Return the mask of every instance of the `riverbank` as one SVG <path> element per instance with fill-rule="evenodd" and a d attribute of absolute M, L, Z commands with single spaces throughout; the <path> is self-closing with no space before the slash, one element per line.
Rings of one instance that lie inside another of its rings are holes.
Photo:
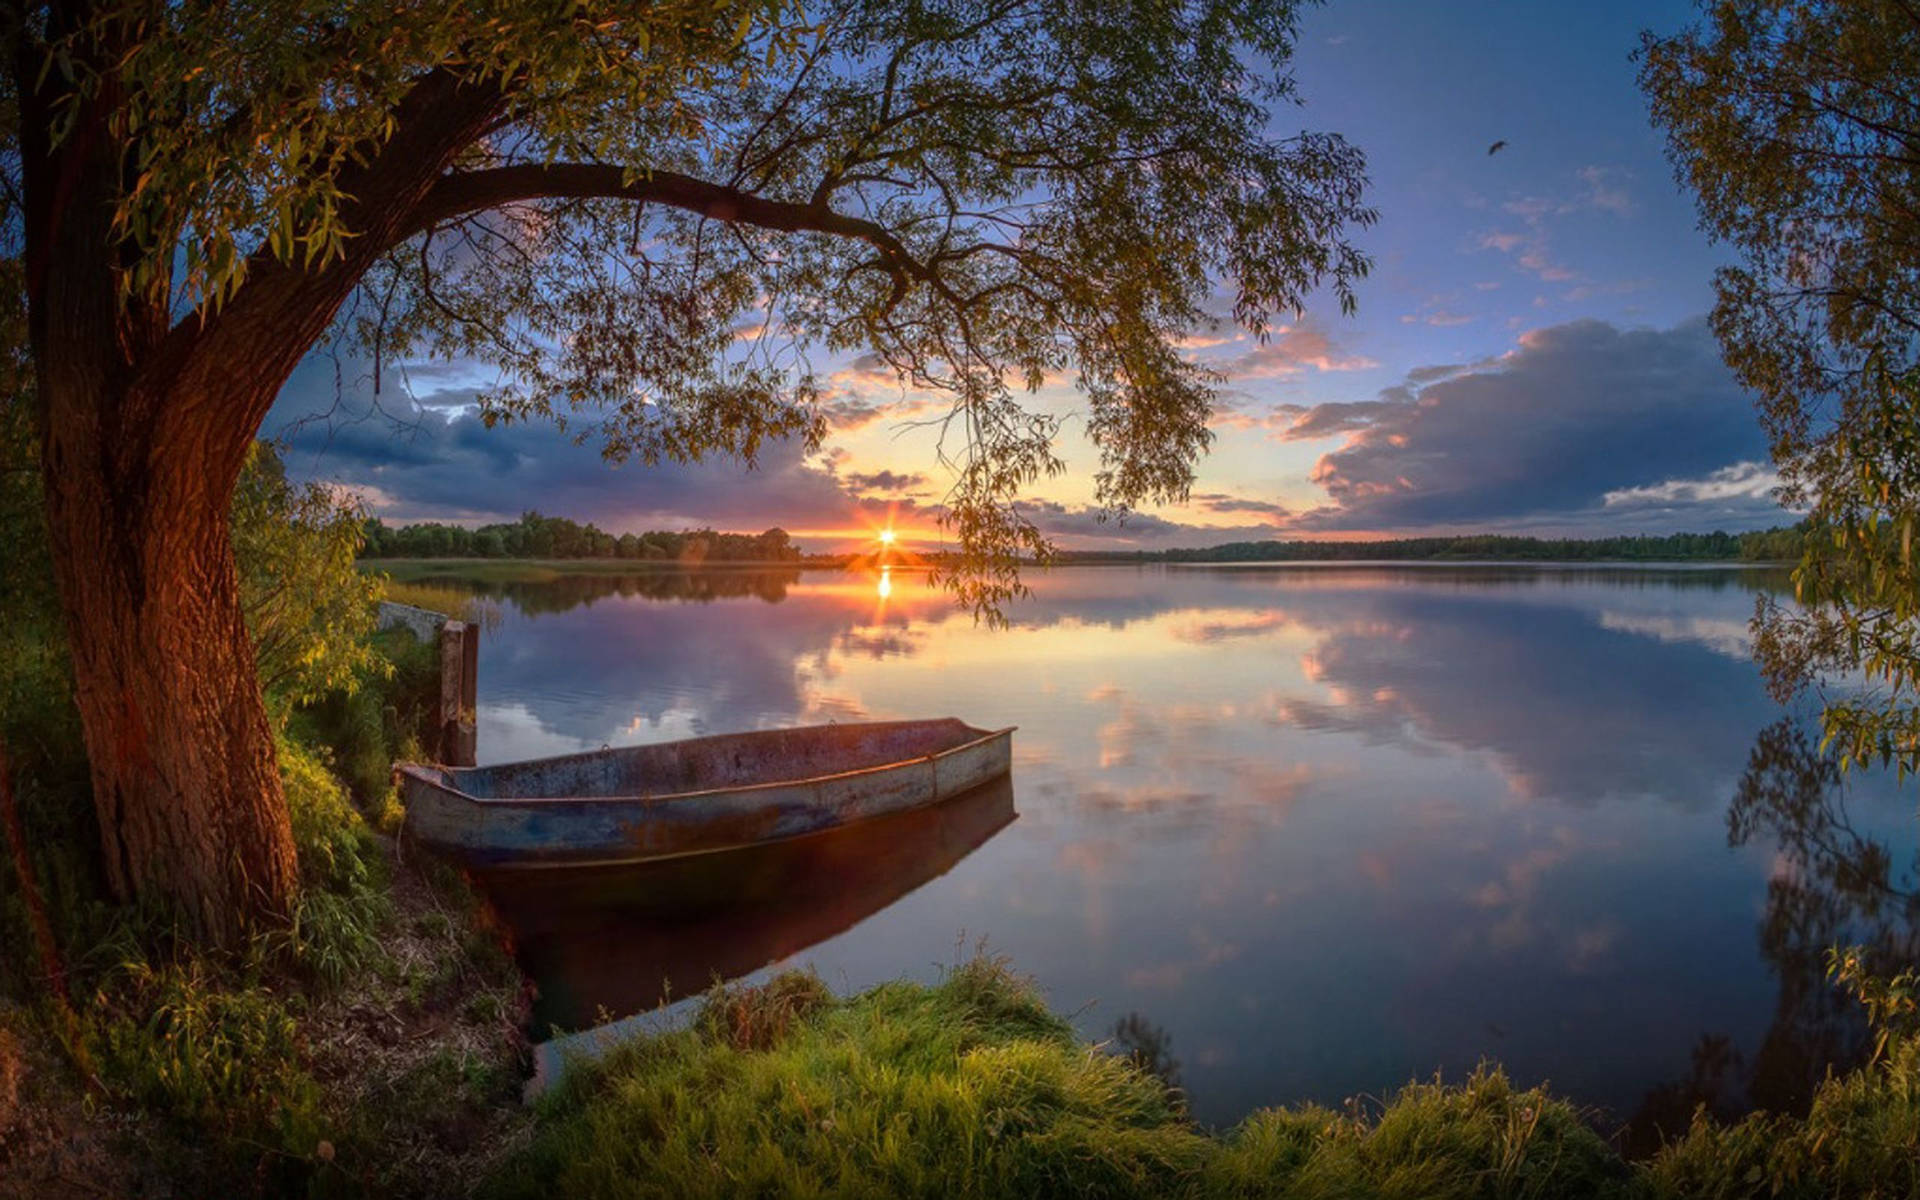
<path fill-rule="evenodd" d="M 1700 1114 L 1688 1131 L 1642 1162 L 1625 1160 L 1576 1106 L 1539 1088 L 1521 1089 L 1490 1064 L 1459 1084 L 1413 1083 L 1384 1101 L 1358 1097 L 1339 1110 L 1313 1106 L 1258 1111 L 1222 1134 L 1195 1126 L 1151 1057 L 1086 1045 L 1005 962 L 979 956 L 950 970 L 935 987 L 893 982 L 849 999 L 835 999 L 815 976 L 788 972 L 761 986 L 714 990 L 689 1029 L 631 1039 L 576 1070 L 538 1106 L 538 1131 L 487 1189 L 493 1198 L 811 1196 L 1251 1198 L 1338 1197 L 1668 1200 L 1757 1196 L 1887 1198 L 1920 1196 L 1920 1041 L 1906 1025 L 1877 1064 L 1822 1086 L 1806 1119 L 1756 1115 L 1728 1127 Z"/>
<path fill-rule="evenodd" d="M 309 751 L 285 745 L 282 760 L 305 884 L 297 923 L 236 958 L 197 951 L 132 912 L 97 912 L 105 927 L 95 940 L 64 945 L 64 993 L 49 988 L 31 1005 L 0 998 L 0 1197 L 231 1195 L 455 1196 L 472 1194 L 532 1133 L 532 1116 L 519 1102 L 530 1059 L 524 1034 L 531 994 L 487 912 L 456 874 L 370 827 L 348 801 L 346 787 Z"/>

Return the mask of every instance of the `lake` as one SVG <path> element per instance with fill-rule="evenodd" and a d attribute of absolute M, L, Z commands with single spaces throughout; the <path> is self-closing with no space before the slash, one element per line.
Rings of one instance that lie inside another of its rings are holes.
<path fill-rule="evenodd" d="M 1829 1063 L 1852 1063 L 1863 1047 L 1856 1011 L 1824 982 L 1824 947 L 1844 936 L 1911 956 L 1920 949 L 1915 790 L 1867 771 L 1839 779 L 1767 694 L 1749 657 L 1747 626 L 1757 592 L 1785 587 L 1783 573 L 1767 570 L 1405 565 L 1255 568 L 1081 567 L 1034 574 L 1006 629 L 980 625 L 917 572 L 675 571 L 485 587 L 502 611 L 481 645 L 478 726 L 482 763 L 759 727 L 950 714 L 987 729 L 1016 724 L 1012 786 L 796 854 L 677 868 L 660 893 L 694 897 L 755 877 L 784 882 L 730 911 L 606 913 L 583 924 L 522 922 L 518 951 L 542 990 L 539 1018 L 574 1030 L 778 961 L 813 968 L 838 991 L 904 976 L 930 980 L 981 942 L 1032 976 L 1087 1037 L 1140 1048 L 1180 1082 L 1199 1120 L 1224 1126 L 1260 1105 L 1382 1096 L 1413 1078 L 1461 1077 L 1486 1057 L 1596 1109 L 1601 1126 L 1677 1130 L 1700 1099 L 1725 1112 L 1798 1106 Z"/>

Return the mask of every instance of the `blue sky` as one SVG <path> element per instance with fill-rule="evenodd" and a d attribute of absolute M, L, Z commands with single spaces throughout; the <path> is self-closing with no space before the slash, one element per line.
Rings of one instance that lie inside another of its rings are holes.
<path fill-rule="evenodd" d="M 1721 252 L 1706 242 L 1650 128 L 1630 57 L 1642 29 L 1671 33 L 1692 19 L 1683 3 L 1444 5 L 1410 0 L 1339 0 L 1306 13 L 1294 65 L 1305 106 L 1276 111 L 1272 131 L 1337 130 L 1366 151 L 1379 223 L 1360 238 L 1376 262 L 1351 319 L 1324 298 L 1267 344 L 1197 337 L 1191 353 L 1227 372 L 1231 387 L 1190 503 L 1103 524 L 1090 509 L 1095 458 L 1071 419 L 1076 397 L 1064 382 L 1045 389 L 1033 402 L 1067 416 L 1068 476 L 1036 487 L 1032 515 L 1064 545 L 1150 548 L 1246 538 L 1494 531 L 1579 535 L 1761 527 L 1791 519 L 1771 502 L 1764 444 L 1748 400 L 1728 377 L 1704 321 Z M 922 527 L 947 486 L 928 432 L 902 425 L 927 407 L 855 355 L 840 361 L 827 399 L 836 428 L 820 456 L 777 447 L 752 474 L 733 463 L 614 469 L 558 431 L 536 425 L 484 431 L 466 410 L 473 379 L 456 364 L 412 370 L 379 397 L 410 429 L 370 419 L 367 372 L 350 364 L 338 394 L 333 360 L 316 356 L 290 382 L 263 432 L 283 436 L 301 416 L 333 410 L 291 433 L 293 469 L 355 489 L 385 519 L 509 520 L 527 507 L 594 520 L 614 531 L 704 524 L 755 531 L 777 523 L 824 547 L 894 511 L 904 526 Z"/>

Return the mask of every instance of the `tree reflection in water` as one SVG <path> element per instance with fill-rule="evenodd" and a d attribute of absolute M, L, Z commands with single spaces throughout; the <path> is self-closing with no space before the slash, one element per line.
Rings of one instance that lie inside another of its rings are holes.
<path fill-rule="evenodd" d="M 1765 728 L 1758 737 L 1727 815 L 1729 843 L 1737 847 L 1758 839 L 1777 847 L 1758 941 L 1780 985 L 1773 1019 L 1750 1065 L 1726 1034 L 1703 1034 L 1693 1053 L 1689 1077 L 1651 1090 L 1620 1136 L 1627 1151 L 1641 1154 L 1684 1132 L 1698 1106 L 1726 1119 L 1755 1108 L 1782 1113 L 1804 1113 L 1827 1071 L 1844 1072 L 1862 1063 L 1871 1044 L 1860 1004 L 1827 979 L 1826 950 L 1836 945 L 1859 945 L 1875 973 L 1889 973 L 1920 960 L 1920 852 L 1901 864 L 1884 843 L 1857 830 L 1847 809 L 1847 781 L 1834 760 L 1822 754 L 1804 722 L 1790 715 Z"/>
<path fill-rule="evenodd" d="M 562 574 L 530 580 L 467 579 L 454 576 L 436 577 L 435 581 L 454 584 L 483 596 L 510 600 L 519 612 L 530 615 L 561 613 L 613 596 L 651 600 L 708 603 L 718 600 L 751 597 L 770 603 L 780 603 L 802 576 L 799 568 L 709 568 L 701 569 L 650 569 L 618 574 Z"/>
<path fill-rule="evenodd" d="M 1165 1028 L 1154 1023 L 1141 1013 L 1132 1011 L 1119 1018 L 1113 1029 L 1111 1047 L 1115 1053 L 1128 1058 L 1140 1069 L 1157 1077 L 1172 1091 L 1181 1092 L 1180 1063 L 1171 1053 L 1172 1036 Z"/>

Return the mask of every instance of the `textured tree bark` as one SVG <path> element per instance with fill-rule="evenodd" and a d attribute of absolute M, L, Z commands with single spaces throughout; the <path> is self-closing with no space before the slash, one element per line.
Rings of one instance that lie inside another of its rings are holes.
<path fill-rule="evenodd" d="M 24 49 L 12 67 L 20 101 L 29 335 L 35 364 L 46 510 L 109 881 L 120 899 L 153 898 L 168 903 L 207 941 L 232 944 L 261 923 L 287 919 L 295 898 L 298 862 L 239 594 L 229 530 L 231 497 L 249 444 L 279 389 L 370 265 L 418 224 L 412 215 L 459 149 L 471 144 L 505 104 L 498 84 L 466 84 L 453 70 L 428 71 L 394 109 L 395 134 L 339 176 L 353 237 L 340 260 L 306 269 L 257 251 L 241 288 L 225 303 L 175 320 L 168 286 L 134 297 L 124 291 L 125 270 L 140 254 L 114 219 L 140 155 L 111 118 L 122 100 L 113 71 L 139 30 L 130 23 L 104 22 L 69 47 L 93 58 L 95 83 L 68 115 L 61 77 Z M 49 34 L 64 36 L 88 28 L 84 3 L 52 8 Z"/>
<path fill-rule="evenodd" d="M 84 104 L 72 132 L 57 145 L 50 136 L 52 92 L 23 86 L 21 135 L 27 233 L 28 322 L 41 427 L 45 508 L 110 887 L 120 899 L 160 899 L 206 941 L 231 944 L 259 922 L 289 916 L 298 874 L 289 820 L 239 597 L 228 529 L 230 497 L 250 439 L 280 377 L 249 375 L 250 361 L 233 358 L 219 388 L 183 354 L 163 362 L 171 320 L 164 301 L 124 298 L 120 274 L 130 250 L 112 225 L 128 152 L 107 121 L 119 95 L 108 77 Z"/>
<path fill-rule="evenodd" d="M 192 478 L 197 465 L 169 457 L 170 436 L 135 417 L 149 406 L 138 396 L 75 393 L 57 385 L 47 410 L 44 489 L 108 879 L 119 898 L 162 897 L 207 941 L 231 944 L 257 923 L 285 919 L 293 901 L 297 869 L 288 816 L 238 593 L 228 525 L 231 480 Z M 156 398 L 152 409 L 178 411 L 181 401 Z M 149 426 L 142 437 L 127 425 Z"/>

